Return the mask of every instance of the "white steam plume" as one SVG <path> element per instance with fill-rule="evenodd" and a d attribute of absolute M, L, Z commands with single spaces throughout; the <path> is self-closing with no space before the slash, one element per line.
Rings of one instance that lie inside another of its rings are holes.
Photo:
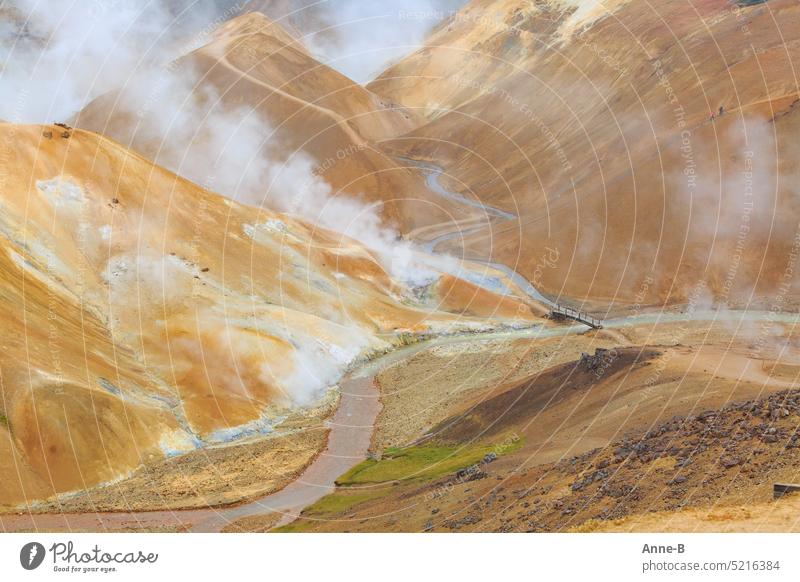
<path fill-rule="evenodd" d="M 259 112 L 248 106 L 227 104 L 222 93 L 184 62 L 179 66 L 140 76 L 129 84 L 117 103 L 116 115 L 127 116 L 135 126 L 135 135 L 111 136 L 147 147 L 155 162 L 207 188 L 244 203 L 290 214 L 357 240 L 376 253 L 387 270 L 395 279 L 414 286 L 423 285 L 436 278 L 438 271 L 454 272 L 459 268 L 454 260 L 444 257 L 423 257 L 411 243 L 401 240 L 397 232 L 383 223 L 379 204 L 368 204 L 346 193 L 335 193 L 329 183 L 315 171 L 319 166 L 315 159 L 303 150 L 294 151 L 279 142 L 271 125 Z"/>
<path fill-rule="evenodd" d="M 216 25 L 248 10 L 261 10 L 285 25 L 299 23 L 306 43 L 323 60 L 357 81 L 364 82 L 380 72 L 389 62 L 415 50 L 432 28 L 464 4 L 466 0 L 407 0 L 401 3 L 364 2 L 360 0 L 235 1 L 157 0 L 140 3 L 105 0 L 86 2 L 63 0 L 13 0 L 0 6 L 0 118 L 17 122 L 47 122 L 66 119 L 101 94 L 124 85 L 136 73 L 167 62 L 203 44 Z"/>
<path fill-rule="evenodd" d="M 450 16 L 464 4 L 467 0 L 405 0 L 401 2 L 370 2 L 363 0 L 296 0 L 281 2 L 268 0 L 251 2 L 251 6 L 282 22 L 288 21 L 297 27 L 304 35 L 303 41 L 318 58 L 357 82 L 364 83 L 372 79 L 392 62 L 420 48 L 426 37 L 436 25 Z"/>
<path fill-rule="evenodd" d="M 116 0 L 76 1 L 13 0 L 2 6 L 3 25 L 0 29 L 0 118 L 17 122 L 47 122 L 66 119 L 99 95 L 125 84 L 135 73 L 179 56 L 183 47 L 212 23 L 235 15 L 237 6 L 233 2 L 201 3 L 191 0 L 137 3 Z"/>
<path fill-rule="evenodd" d="M 0 77 L 0 117 L 17 122 L 50 122 L 69 118 L 93 99 L 113 89 L 120 89 L 114 114 L 129 119 L 134 131 L 117 134 L 113 123 L 104 131 L 121 142 L 146 150 L 158 164 L 168 168 L 202 186 L 243 202 L 286 212 L 354 238 L 376 252 L 389 272 L 398 280 L 417 286 L 431 281 L 441 269 L 452 273 L 458 267 L 450 259 L 425 257 L 425 264 L 437 263 L 433 269 L 420 264 L 420 253 L 381 221 L 380 208 L 339 192 L 334 194 L 330 185 L 314 171 L 317 162 L 305 151 L 294 151 L 277 142 L 269 122 L 250 107 L 226 103 L 223 92 L 206 80 L 185 61 L 172 66 L 171 60 L 209 40 L 214 25 L 250 7 L 225 1 L 203 7 L 192 1 L 154 2 L 136 6 L 114 1 L 89 3 L 16 0 L 12 5 L 13 25 L 0 32 L 5 66 Z M 404 3 L 403 12 L 345 0 L 316 6 L 324 18 L 337 18 L 336 22 L 358 22 L 358 26 L 338 39 L 364 35 L 366 44 L 390 46 L 400 42 L 400 34 L 413 38 L 436 22 L 442 2 L 433 0 Z M 361 50 L 352 45 L 341 45 L 337 50 L 355 55 Z M 396 32 L 376 34 L 377 23 Z M 396 19 L 405 21 L 404 32 L 397 30 Z"/>

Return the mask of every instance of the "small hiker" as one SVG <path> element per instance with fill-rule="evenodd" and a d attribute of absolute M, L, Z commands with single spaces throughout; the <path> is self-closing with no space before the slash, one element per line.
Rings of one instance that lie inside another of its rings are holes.
<path fill-rule="evenodd" d="M 721 117 L 724 115 L 725 111 L 724 106 L 721 105 L 719 108 L 719 117 Z"/>
<path fill-rule="evenodd" d="M 715 120 L 715 113 L 712 111 L 710 115 L 710 121 L 713 123 Z"/>

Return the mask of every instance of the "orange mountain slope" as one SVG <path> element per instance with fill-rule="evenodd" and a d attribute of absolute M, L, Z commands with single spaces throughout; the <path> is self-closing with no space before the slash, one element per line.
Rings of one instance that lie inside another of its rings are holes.
<path fill-rule="evenodd" d="M 98 134 L 55 126 L 1 125 L 3 195 L 0 199 L 0 298 L 3 335 L 0 356 L 0 466 L 0 505 L 7 506 L 88 487 L 124 476 L 139 465 L 209 445 L 270 432 L 290 410 L 316 406 L 358 356 L 389 348 L 399 332 L 451 327 L 480 304 L 482 314 L 497 322 L 488 294 L 462 291 L 448 279 L 453 298 L 433 295 L 426 304 L 389 276 L 371 251 L 351 239 L 270 211 L 242 205 L 205 190 Z M 493 296 L 497 307 L 509 313 L 509 298 Z M 532 319 L 531 311 L 514 309 L 514 319 Z M 440 304 L 454 313 L 437 311 Z"/>
<path fill-rule="evenodd" d="M 467 253 L 516 265 L 531 280 L 548 248 L 560 257 L 557 266 L 542 270 L 541 286 L 549 294 L 625 305 L 686 301 L 700 282 L 710 298 L 737 305 L 778 295 L 785 305 L 796 303 L 798 287 L 791 273 L 796 251 L 798 196 L 791 176 L 797 172 L 798 86 L 796 64 L 800 55 L 800 6 L 790 0 L 775 0 L 742 8 L 724 0 L 602 3 L 603 11 L 569 0 L 527 3 L 516 0 L 473 0 L 457 15 L 441 25 L 424 47 L 385 72 L 367 88 L 418 111 L 428 121 L 412 132 L 385 144 L 391 151 L 444 164 L 453 188 L 520 216 L 519 223 L 505 222 L 466 236 Z"/>

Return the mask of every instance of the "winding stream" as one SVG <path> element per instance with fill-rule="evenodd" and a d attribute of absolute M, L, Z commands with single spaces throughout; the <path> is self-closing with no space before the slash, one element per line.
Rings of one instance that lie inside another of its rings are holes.
<path fill-rule="evenodd" d="M 0 529 L 7 531 L 98 531 L 135 529 L 184 528 L 200 532 L 218 532 L 231 522 L 244 517 L 274 513 L 280 513 L 279 525 L 289 523 L 304 509 L 332 491 L 339 476 L 366 458 L 374 425 L 381 408 L 375 377 L 388 367 L 420 352 L 437 346 L 494 339 L 542 339 L 569 335 L 588 331 L 583 324 L 555 327 L 539 327 L 440 337 L 397 349 L 364 365 L 347 375 L 340 384 L 341 400 L 334 415 L 328 422 L 330 432 L 327 447 L 298 477 L 283 489 L 244 504 L 215 508 L 177 510 L 59 514 L 0 514 Z M 632 325 L 687 321 L 715 321 L 721 319 L 718 311 L 703 311 L 691 314 L 658 312 L 612 319 L 604 321 L 605 328 L 619 328 Z M 800 314 L 762 311 L 742 311 L 725 314 L 741 322 L 764 321 L 800 325 Z"/>
<path fill-rule="evenodd" d="M 433 164 L 404 157 L 397 158 L 422 170 L 426 176 L 426 186 L 430 191 L 439 196 L 483 211 L 487 216 L 505 221 L 518 220 L 518 215 L 485 204 L 480 201 L 466 198 L 460 194 L 449 190 L 443 186 L 440 179 L 443 174 L 443 169 Z M 545 296 L 524 277 L 507 265 L 486 260 L 471 259 L 467 262 L 480 264 L 502 273 L 516 286 L 529 297 L 551 308 L 556 307 L 556 303 Z M 476 225 L 442 234 L 423 244 L 423 248 L 428 252 L 434 253 L 439 246 L 448 241 L 465 237 L 490 227 L 489 219 Z"/>
<path fill-rule="evenodd" d="M 473 200 L 466 198 L 460 194 L 446 189 L 440 182 L 440 178 L 443 173 L 443 169 L 433 164 L 405 157 L 396 158 L 424 171 L 426 175 L 426 185 L 429 190 L 439 196 L 450 199 L 460 204 L 476 208 L 490 215 L 506 220 L 515 220 L 518 218 L 515 214 L 507 212 L 497 208 L 486 205 L 478 200 Z"/>
<path fill-rule="evenodd" d="M 375 377 L 388 367 L 417 353 L 438 346 L 487 339 L 511 337 L 551 337 L 585 329 L 584 325 L 565 328 L 530 328 L 518 330 L 443 336 L 397 349 L 363 365 L 346 376 L 340 384 L 341 398 L 336 411 L 328 423 L 330 431 L 326 449 L 293 481 L 281 490 L 243 504 L 219 508 L 118 512 L 72 513 L 40 513 L 0 514 L 0 531 L 115 531 L 129 529 L 186 528 L 198 532 L 218 532 L 231 522 L 245 517 L 275 513 L 280 513 L 279 525 L 290 523 L 305 508 L 333 491 L 338 477 L 366 458 L 376 419 L 381 409 Z"/>

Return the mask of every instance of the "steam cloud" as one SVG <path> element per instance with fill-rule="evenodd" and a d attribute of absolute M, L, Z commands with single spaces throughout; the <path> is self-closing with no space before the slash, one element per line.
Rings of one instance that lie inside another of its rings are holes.
<path fill-rule="evenodd" d="M 155 162 L 205 187 L 242 202 L 286 212 L 354 238 L 375 251 L 394 278 L 416 286 L 433 280 L 435 272 L 419 263 L 417 250 L 382 223 L 379 210 L 345 194 L 334 195 L 329 184 L 314 172 L 317 162 L 308 153 L 282 147 L 274 138 L 270 123 L 250 107 L 228 105 L 220 92 L 187 64 L 169 65 L 175 58 L 209 41 L 215 25 L 259 5 L 226 1 L 204 6 L 194 2 L 151 2 L 142 7 L 110 0 L 91 3 L 45 3 L 34 0 L 17 0 L 7 9 L 14 16 L 0 33 L 0 44 L 5 67 L 0 76 L 0 118 L 15 122 L 48 122 L 70 118 L 97 97 L 117 88 L 121 92 L 115 113 L 127 115 L 135 126 L 133 143 L 153 146 Z M 463 2 L 451 0 L 421 0 L 404 3 L 403 10 L 348 0 L 313 4 L 314 18 L 328 30 L 308 37 L 333 64 L 362 78 L 389 58 L 407 52 L 447 11 Z M 424 261 L 450 273 L 457 268 L 452 260 L 427 257 Z M 308 2 L 297 2 L 287 5 L 297 15 Z M 127 141 L 110 126 L 106 133 L 122 142 Z"/>
<path fill-rule="evenodd" d="M 92 2 L 46 2 L 38 0 L 14 0 L 2 7 L 3 24 L 0 28 L 0 55 L 3 65 L 0 75 L 0 117 L 9 121 L 37 123 L 66 119 L 99 95 L 122 86 L 136 73 L 166 62 L 180 55 L 182 47 L 207 24 L 232 13 L 228 6 L 188 1 L 131 3 L 116 0 L 99 0 Z"/>
<path fill-rule="evenodd" d="M 405 0 L 401 2 L 367 2 L 359 0 L 295 0 L 269 10 L 269 3 L 265 3 L 265 11 L 279 19 L 284 18 L 295 24 L 306 35 L 304 41 L 319 59 L 358 82 L 364 83 L 370 80 L 385 68 L 387 64 L 420 48 L 425 38 L 434 27 L 461 7 L 467 0 Z"/>
<path fill-rule="evenodd" d="M 203 186 L 243 203 L 287 213 L 359 241 L 377 254 L 386 269 L 398 280 L 414 286 L 426 284 L 436 277 L 438 271 L 454 272 L 458 268 L 456 262 L 446 257 L 425 257 L 422 265 L 420 253 L 412 243 L 400 240 L 399 233 L 382 222 L 379 205 L 366 203 L 346 193 L 335 193 L 330 185 L 316 171 L 319 163 L 307 152 L 284 147 L 275 137 L 272 126 L 259 112 L 248 106 L 229 106 L 219 90 L 201 80 L 202 76 L 184 63 L 180 67 L 142 76 L 128 84 L 128 90 L 121 95 L 117 107 L 136 119 L 135 143 L 148 143 L 155 152 L 154 161 Z"/>
<path fill-rule="evenodd" d="M 464 4 L 466 0 L 405 0 L 402 5 L 354 0 L 305 0 L 236 2 L 228 0 L 201 3 L 194 0 L 154 1 L 140 4 L 111 0 L 96 0 L 92 2 L 46 2 L 39 0 L 13 0 L 0 8 L 0 55 L 3 65 L 0 75 L 0 118 L 17 122 L 41 122 L 65 118 L 77 112 L 95 97 L 123 85 L 136 73 L 169 61 L 200 45 L 213 26 L 248 10 L 261 10 L 284 25 L 297 24 L 312 51 L 327 63 L 359 82 L 367 81 L 391 61 L 416 50 L 432 28 Z"/>

